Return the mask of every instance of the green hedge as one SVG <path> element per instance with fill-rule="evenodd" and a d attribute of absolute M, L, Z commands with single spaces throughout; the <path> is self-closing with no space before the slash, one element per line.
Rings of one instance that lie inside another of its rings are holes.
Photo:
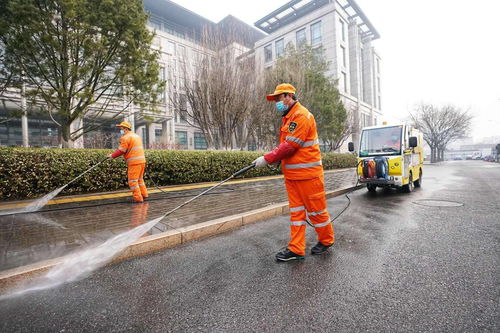
<path fill-rule="evenodd" d="M 7 200 L 35 198 L 45 194 L 65 184 L 104 158 L 112 150 L 64 149 L 50 149 L 0 148 L 0 200 Z M 223 180 L 238 170 L 248 165 L 256 158 L 263 154 L 259 152 L 186 151 L 167 150 L 146 150 L 147 168 L 145 179 L 148 186 L 153 186 L 150 176 L 159 185 L 166 185 L 183 184 Z M 65 189 L 63 195 L 117 190 L 127 188 L 126 166 L 122 157 L 106 161 Z M 350 154 L 323 154 L 323 162 L 325 169 L 352 167 L 356 165 L 356 158 Z M 251 169 L 241 177 L 252 177 L 279 174 L 278 170 L 269 168 Z"/>

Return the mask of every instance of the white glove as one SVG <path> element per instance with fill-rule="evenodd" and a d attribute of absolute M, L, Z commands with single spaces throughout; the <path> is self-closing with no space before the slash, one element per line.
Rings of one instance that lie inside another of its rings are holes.
<path fill-rule="evenodd" d="M 264 156 L 261 156 L 253 161 L 253 164 L 254 162 L 256 168 L 260 168 L 264 167 L 268 165 L 268 163 L 265 159 Z"/>

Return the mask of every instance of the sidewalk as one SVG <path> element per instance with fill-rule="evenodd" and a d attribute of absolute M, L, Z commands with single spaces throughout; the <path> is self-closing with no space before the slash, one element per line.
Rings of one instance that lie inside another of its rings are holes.
<path fill-rule="evenodd" d="M 129 191 L 124 191 L 95 195 L 64 197 L 48 204 L 39 212 L 35 213 L 0 216 L 0 272 L 66 255 L 79 247 L 102 242 L 117 234 L 130 229 L 162 215 L 216 183 L 163 187 L 164 193 L 155 188 L 150 189 L 150 198 L 143 204 L 133 204 Z M 159 235 L 171 231 L 172 233 L 212 221 L 259 210 L 278 205 L 278 213 L 271 216 L 286 212 L 280 208 L 288 200 L 281 175 L 269 177 L 242 179 L 230 181 L 199 198 L 166 217 L 142 237 Z M 327 193 L 355 186 L 356 180 L 354 169 L 325 171 L 325 185 Z M 11 209 L 12 203 L 0 205 L 0 210 Z M 26 203 L 19 202 L 15 205 Z"/>

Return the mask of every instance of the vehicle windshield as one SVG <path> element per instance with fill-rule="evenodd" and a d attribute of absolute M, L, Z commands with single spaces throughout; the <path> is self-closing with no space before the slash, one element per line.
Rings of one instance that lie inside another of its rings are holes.
<path fill-rule="evenodd" d="M 359 155 L 360 157 L 384 155 L 397 155 L 401 154 L 401 146 L 402 126 L 397 126 L 393 127 L 388 127 L 369 129 L 363 130 L 361 138 Z"/>

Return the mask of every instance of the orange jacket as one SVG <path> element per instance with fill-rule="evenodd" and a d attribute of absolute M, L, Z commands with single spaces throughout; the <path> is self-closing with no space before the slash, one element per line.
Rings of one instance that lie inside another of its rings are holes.
<path fill-rule="evenodd" d="M 124 157 L 127 162 L 127 165 L 134 165 L 141 164 L 146 162 L 145 157 L 142 141 L 140 137 L 136 134 L 131 131 L 130 130 L 120 138 L 120 144 L 118 149 L 113 155 L 114 158 L 124 153 Z M 121 151 L 121 154 L 115 154 Z"/>
<path fill-rule="evenodd" d="M 323 170 L 318 136 L 314 116 L 304 107 L 297 101 L 283 119 L 280 131 L 280 143 L 292 146 L 295 150 L 293 154 L 282 159 L 282 169 L 285 178 L 293 180 L 305 179 L 309 179 L 323 176 Z"/>

